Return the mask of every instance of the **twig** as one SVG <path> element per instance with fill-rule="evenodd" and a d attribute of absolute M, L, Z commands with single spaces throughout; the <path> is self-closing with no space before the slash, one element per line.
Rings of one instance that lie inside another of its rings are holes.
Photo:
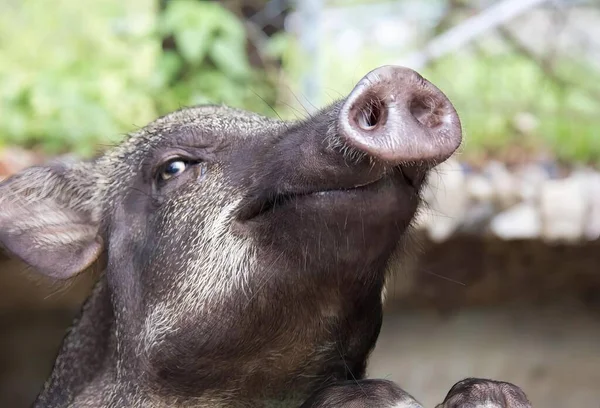
<path fill-rule="evenodd" d="M 416 69 L 421 69 L 426 66 L 429 62 L 440 58 L 455 51 L 476 39 L 485 33 L 513 19 L 523 13 L 542 4 L 548 0 L 504 0 L 492 6 L 475 16 L 468 19 L 463 23 L 445 32 L 428 43 L 424 50 L 412 55 L 406 60 L 400 62 L 400 65 L 406 65 Z"/>
<path fill-rule="evenodd" d="M 553 68 L 552 64 L 538 56 L 524 45 L 510 30 L 505 27 L 498 27 L 498 31 L 507 42 L 519 53 L 529 59 L 537 65 L 548 78 L 564 89 L 571 87 L 579 88 L 596 100 L 600 101 L 600 91 L 581 86 L 575 82 L 570 81 L 559 75 Z"/>

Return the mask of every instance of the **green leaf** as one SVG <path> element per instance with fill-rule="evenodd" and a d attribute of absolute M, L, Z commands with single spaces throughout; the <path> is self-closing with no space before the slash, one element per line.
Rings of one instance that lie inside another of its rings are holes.
<path fill-rule="evenodd" d="M 37 145 L 53 152 L 71 150 L 89 156 L 99 144 L 113 144 L 120 135 L 148 122 L 158 116 L 192 103 L 219 102 L 250 108 L 247 95 L 260 81 L 254 78 L 246 56 L 246 32 L 238 18 L 217 2 L 194 0 L 170 0 L 164 12 L 157 14 L 155 0 L 98 0 L 85 5 L 87 13 L 81 14 L 81 3 L 74 0 L 60 0 L 50 8 L 36 1 L 14 2 L 14 7 L 0 8 L 0 38 L 11 38 L 15 41 L 2 42 L 0 56 L 0 144 L 16 143 L 27 146 Z M 161 50 L 162 37 L 173 35 L 179 47 L 177 52 Z M 188 68 L 182 78 L 177 75 L 184 66 Z M 209 55 L 216 68 L 206 63 Z"/>
<path fill-rule="evenodd" d="M 270 57 L 275 58 L 282 58 L 288 51 L 293 45 L 292 37 L 287 33 L 276 33 L 269 39 L 266 45 L 266 52 Z"/>
<path fill-rule="evenodd" d="M 153 80 L 153 84 L 155 88 L 163 88 L 171 82 L 182 67 L 182 61 L 178 54 L 172 51 L 167 51 L 160 56 L 157 63 L 155 74 Z"/>
<path fill-rule="evenodd" d="M 210 41 L 212 32 L 211 27 L 201 26 L 194 28 L 179 30 L 175 32 L 175 39 L 177 43 L 177 47 L 186 61 L 187 62 L 193 65 L 200 65 L 204 58 L 210 45 Z"/>
<path fill-rule="evenodd" d="M 245 50 L 244 44 L 234 41 L 230 38 L 226 37 L 216 38 L 213 43 L 210 50 L 210 56 L 216 67 L 228 75 L 234 78 L 241 79 L 247 78 L 251 71 Z"/>

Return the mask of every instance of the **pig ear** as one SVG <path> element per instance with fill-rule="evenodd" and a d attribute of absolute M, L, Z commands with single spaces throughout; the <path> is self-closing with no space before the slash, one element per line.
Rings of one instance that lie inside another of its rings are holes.
<path fill-rule="evenodd" d="M 67 279 L 81 272 L 94 263 L 101 253 L 103 248 L 102 241 L 98 234 L 99 226 L 99 206 L 93 198 L 96 184 L 90 164 L 81 163 L 73 165 L 59 163 L 42 167 L 31 167 L 13 176 L 0 184 L 0 246 L 43 274 L 59 279 Z"/>

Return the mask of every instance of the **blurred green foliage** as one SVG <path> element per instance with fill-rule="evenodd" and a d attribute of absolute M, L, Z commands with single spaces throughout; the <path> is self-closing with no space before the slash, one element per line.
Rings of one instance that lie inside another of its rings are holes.
<path fill-rule="evenodd" d="M 306 101 L 302 99 L 301 78 L 315 61 L 302 54 L 298 39 L 287 33 L 274 34 L 265 44 L 264 59 L 282 61 L 283 70 L 271 70 L 267 64 L 260 68 L 251 66 L 248 59 L 247 32 L 241 21 L 217 2 L 193 0 L 170 0 L 164 10 L 159 10 L 157 0 L 97 0 L 90 2 L 55 0 L 52 5 L 34 0 L 4 0 L 0 5 L 0 143 L 42 147 L 49 154 L 70 151 L 89 157 L 99 146 L 116 143 L 123 134 L 179 107 L 201 103 L 223 103 L 269 115 L 277 114 L 285 118 L 307 117 Z M 548 151 L 566 161 L 600 162 L 600 128 L 597 114 L 600 110 L 600 73 L 574 60 L 554 60 L 553 70 L 561 78 L 570 79 L 568 83 L 549 76 L 542 66 L 514 50 L 487 55 L 470 48 L 453 54 L 429 66 L 422 73 L 450 97 L 460 114 L 465 132 L 464 155 L 474 156 L 518 146 L 534 151 Z M 367 45 L 351 55 L 342 55 L 339 50 L 325 39 L 322 43 L 321 80 L 323 100 L 314 102 L 322 105 L 345 95 L 364 74 L 375 67 L 395 61 L 400 56 Z M 363 4 L 365 0 L 331 0 L 331 4 Z"/>
<path fill-rule="evenodd" d="M 600 84 L 600 73 L 590 67 L 567 59 L 557 61 L 556 73 L 567 72 L 559 78 L 577 78 L 583 82 L 567 83 L 545 71 L 541 65 L 526 56 L 515 53 L 500 53 L 496 55 L 479 55 L 475 53 L 462 52 L 440 60 L 427 69 L 423 73 L 449 95 L 460 114 L 465 132 L 464 154 L 468 155 L 500 152 L 508 147 L 517 147 L 533 152 L 545 151 L 566 162 L 591 162 L 600 163 L 600 133 L 597 113 L 600 109 L 600 102 L 594 95 L 593 87 L 586 84 Z"/>
<path fill-rule="evenodd" d="M 160 115 L 181 107 L 202 102 L 224 103 L 260 111 L 270 109 L 262 99 L 274 98 L 274 89 L 266 73 L 250 66 L 247 55 L 245 29 L 237 17 L 216 3 L 191 0 L 172 0 L 161 14 L 153 0 L 96 0 L 89 2 L 69 0 L 56 0 L 51 3 L 32 0 L 6 0 L 0 6 L 0 143 L 42 147 L 49 154 L 70 151 L 86 156 L 94 154 L 98 145 L 116 143 L 121 135 L 156 118 Z M 171 35 L 176 40 L 176 48 L 163 50 L 162 39 Z"/>
<path fill-rule="evenodd" d="M 196 0 L 171 0 L 157 25 L 159 34 L 164 37 L 173 36 L 177 46 L 177 51 L 167 50 L 161 54 L 158 63 L 156 88 L 162 91 L 167 90 L 171 91 L 156 96 L 160 112 L 169 112 L 178 108 L 183 100 L 188 104 L 213 103 L 217 101 L 232 106 L 247 108 L 262 113 L 272 113 L 270 106 L 276 97 L 275 87 L 266 71 L 252 68 L 249 63 L 246 49 L 247 37 L 245 28 L 236 16 L 215 2 L 203 2 Z"/>

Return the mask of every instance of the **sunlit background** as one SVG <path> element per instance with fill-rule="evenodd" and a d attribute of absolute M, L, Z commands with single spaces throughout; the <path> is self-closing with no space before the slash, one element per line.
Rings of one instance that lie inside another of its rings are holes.
<path fill-rule="evenodd" d="M 493 377 L 520 384 L 539 408 L 597 407 L 600 402 L 600 96 L 600 1 L 594 0 L 269 0 L 233 0 L 220 2 L 197 0 L 53 0 L 3 0 L 0 4 L 0 180 L 24 168 L 57 156 L 90 157 L 115 144 L 127 133 L 179 107 L 202 103 L 221 103 L 287 119 L 301 119 L 348 93 L 366 72 L 386 63 L 413 67 L 448 95 L 460 114 L 466 141 L 454 159 L 437 170 L 426 193 L 427 205 L 416 227 L 421 240 L 409 261 L 390 282 L 384 331 L 372 359 L 370 375 L 394 379 L 428 407 L 440 402 L 451 385 L 465 376 Z M 60 289 L 37 280 L 25 267 L 0 252 L 0 407 L 28 407 L 48 374 L 60 340 L 89 288 L 89 278 Z"/>

